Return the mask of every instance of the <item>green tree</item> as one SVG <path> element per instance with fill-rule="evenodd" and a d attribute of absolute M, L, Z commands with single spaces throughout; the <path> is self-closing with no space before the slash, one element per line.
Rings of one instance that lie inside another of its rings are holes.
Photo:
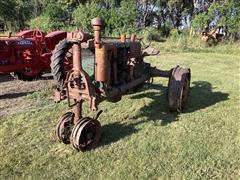
<path fill-rule="evenodd" d="M 240 31 L 240 3 L 239 1 L 231 0 L 221 0 L 211 3 L 211 4 L 207 10 L 196 15 L 192 23 L 192 25 L 195 29 L 199 29 L 202 30 L 205 26 L 209 27 L 212 23 L 214 27 L 224 27 L 227 29 L 227 33 L 232 37 L 235 38 Z"/>
<path fill-rule="evenodd" d="M 91 32 L 92 30 L 91 23 L 91 19 L 97 16 L 101 17 L 104 19 L 105 25 L 105 29 L 104 33 L 108 35 L 111 34 L 120 34 L 124 32 L 127 33 L 131 33 L 135 31 L 136 23 L 136 4 L 132 1 L 123 0 L 120 4 L 115 4 L 113 0 L 111 5 L 111 3 L 109 3 L 111 6 L 106 5 L 106 2 L 102 3 L 93 2 L 80 5 L 74 12 L 73 15 L 74 22 L 76 26 L 80 27 L 83 31 Z"/>
<path fill-rule="evenodd" d="M 81 5 L 73 12 L 73 16 L 74 22 L 76 26 L 81 28 L 84 31 L 91 32 L 91 22 L 90 24 L 91 19 L 97 16 L 103 17 L 104 12 L 103 11 L 96 3 L 92 2 L 93 3 L 86 3 L 85 5 Z"/>
<path fill-rule="evenodd" d="M 49 2 L 43 10 L 43 13 L 39 16 L 33 19 L 29 22 L 30 27 L 33 28 L 38 28 L 44 31 L 51 31 L 60 29 L 64 29 L 66 24 L 65 25 L 67 14 L 66 16 L 66 12 L 60 4 L 52 3 L 54 2 Z"/>
<path fill-rule="evenodd" d="M 14 8 L 16 5 L 15 1 L 1 0 L 0 3 L 0 20 L 1 28 L 6 29 L 12 29 L 14 28 L 15 18 L 16 16 L 15 15 L 16 13 Z"/>

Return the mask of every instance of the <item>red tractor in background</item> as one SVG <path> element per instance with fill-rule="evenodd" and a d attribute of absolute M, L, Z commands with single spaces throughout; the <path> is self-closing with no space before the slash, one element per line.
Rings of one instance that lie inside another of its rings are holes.
<path fill-rule="evenodd" d="M 52 52 L 57 44 L 63 39 L 67 37 L 67 33 L 62 31 L 57 31 L 51 32 L 47 34 L 39 30 L 26 30 L 19 32 L 15 35 L 10 34 L 7 36 L 0 36 L 0 74 L 11 73 L 15 77 L 21 80 L 32 80 L 40 76 L 45 72 L 51 72 L 50 64 L 50 60 Z"/>

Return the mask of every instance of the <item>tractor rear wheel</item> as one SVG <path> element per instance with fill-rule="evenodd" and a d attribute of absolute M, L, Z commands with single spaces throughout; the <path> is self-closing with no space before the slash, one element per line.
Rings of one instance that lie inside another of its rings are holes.
<path fill-rule="evenodd" d="M 190 86 L 190 80 L 191 76 L 190 69 L 183 69 L 178 66 L 173 69 L 172 70 L 172 74 L 170 78 L 169 77 L 168 88 L 168 100 L 170 111 L 174 111 L 181 112 L 184 107 L 185 107 L 187 100 L 189 92 Z"/>
<path fill-rule="evenodd" d="M 51 66 L 52 72 L 54 79 L 57 83 L 57 86 L 61 91 L 64 87 L 64 82 L 66 75 L 66 71 L 70 69 L 71 68 L 71 64 L 70 60 L 72 56 L 71 52 L 70 52 L 73 45 L 73 43 L 65 39 L 61 41 L 60 41 L 53 52 L 51 59 Z"/>

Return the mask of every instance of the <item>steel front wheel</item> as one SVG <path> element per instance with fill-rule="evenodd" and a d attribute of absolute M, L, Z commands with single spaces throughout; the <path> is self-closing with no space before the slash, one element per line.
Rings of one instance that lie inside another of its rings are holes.
<path fill-rule="evenodd" d="M 58 140 L 59 141 L 64 143 L 65 144 L 70 144 L 70 137 L 73 126 L 74 113 L 70 112 L 66 112 L 68 113 L 63 114 L 59 119 L 57 124 L 56 127 L 55 133 Z"/>
<path fill-rule="evenodd" d="M 96 147 L 101 135 L 101 126 L 99 122 L 99 121 L 96 120 L 89 117 L 84 117 L 86 118 L 83 118 L 76 123 L 72 131 L 71 138 L 73 147 L 77 150 L 80 151 L 84 151 L 92 149 Z"/>

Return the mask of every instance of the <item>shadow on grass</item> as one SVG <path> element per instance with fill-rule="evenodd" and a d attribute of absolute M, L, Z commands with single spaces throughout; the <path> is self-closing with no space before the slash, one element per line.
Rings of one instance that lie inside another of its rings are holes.
<path fill-rule="evenodd" d="M 135 122 L 134 124 L 130 124 L 118 122 L 114 122 L 114 123 L 107 124 L 102 127 L 103 131 L 101 138 L 101 140 L 99 146 L 102 146 L 110 144 L 114 142 L 116 142 L 121 139 L 131 135 L 132 134 L 137 133 L 139 130 L 135 128 Z"/>
<path fill-rule="evenodd" d="M 141 108 L 139 114 L 130 119 L 136 119 L 140 118 L 145 117 L 146 120 L 130 123 L 114 122 L 114 123 L 103 126 L 103 136 L 101 145 L 106 145 L 117 141 L 122 138 L 126 137 L 138 131 L 139 130 L 134 127 L 140 123 L 144 123 L 150 120 L 155 122 L 160 121 L 161 125 L 166 125 L 177 120 L 178 120 L 179 113 L 169 112 L 168 108 L 167 95 L 167 87 L 160 85 L 150 84 L 140 89 L 139 93 L 130 97 L 133 99 L 138 99 L 146 97 L 153 100 L 149 105 Z M 202 109 L 206 108 L 215 104 L 219 102 L 228 100 L 229 93 L 215 92 L 212 91 L 212 86 L 209 82 L 203 81 L 197 81 L 192 83 L 187 105 L 187 108 L 181 113 L 190 113 Z M 148 89 L 160 90 L 159 92 L 155 91 L 156 92 L 150 92 L 144 93 Z"/>
<path fill-rule="evenodd" d="M 172 122 L 177 120 L 179 115 L 179 113 L 169 112 L 168 108 L 167 95 L 167 87 L 163 87 L 162 85 L 156 85 L 152 84 L 147 87 L 151 89 L 159 90 L 159 94 L 158 92 L 143 93 L 132 97 L 134 99 L 138 99 L 143 97 L 147 97 L 153 100 L 149 105 L 144 107 L 140 109 L 140 114 L 133 118 L 146 117 L 150 120 L 156 121 L 157 120 L 161 120 L 161 125 L 165 125 Z M 213 92 L 212 90 L 212 86 L 209 82 L 203 81 L 197 81 L 192 83 L 186 109 L 184 109 L 182 113 L 189 113 L 202 109 L 206 108 L 215 104 L 222 101 L 228 100 L 229 98 L 228 99 L 229 94 L 227 93 L 217 92 Z"/>
<path fill-rule="evenodd" d="M 0 74 L 0 83 L 11 81 L 15 80 L 17 79 L 13 77 L 9 74 Z M 43 74 L 40 78 L 39 76 L 38 78 L 33 80 L 33 81 L 40 80 L 52 80 L 53 78 L 53 76 L 49 73 L 45 73 L 47 74 Z"/>
<path fill-rule="evenodd" d="M 1 95 L 0 96 L 0 100 L 3 99 L 12 99 L 20 97 L 25 96 L 29 94 L 31 94 L 35 91 L 30 91 L 32 92 L 24 92 L 16 93 L 12 93 Z"/>

